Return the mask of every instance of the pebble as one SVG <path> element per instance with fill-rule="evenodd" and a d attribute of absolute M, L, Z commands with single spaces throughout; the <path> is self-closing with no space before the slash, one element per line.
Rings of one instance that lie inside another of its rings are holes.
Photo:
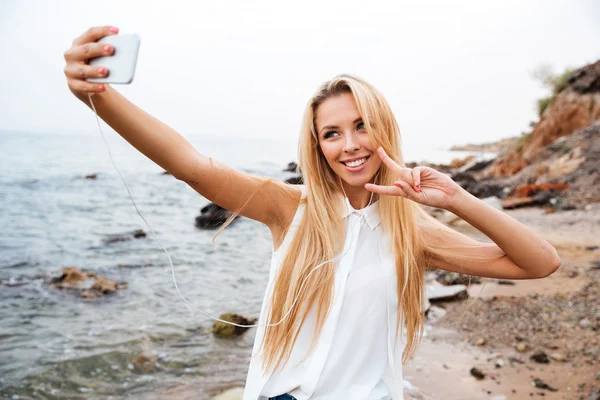
<path fill-rule="evenodd" d="M 560 353 L 551 353 L 550 356 L 550 358 L 556 361 L 558 361 L 562 362 L 566 361 L 566 356 Z"/>
<path fill-rule="evenodd" d="M 516 350 L 523 353 L 523 352 L 527 351 L 527 345 L 524 343 L 520 343 L 515 346 Z"/>
<path fill-rule="evenodd" d="M 486 342 L 484 338 L 480 338 L 474 343 L 478 346 L 483 346 Z"/>

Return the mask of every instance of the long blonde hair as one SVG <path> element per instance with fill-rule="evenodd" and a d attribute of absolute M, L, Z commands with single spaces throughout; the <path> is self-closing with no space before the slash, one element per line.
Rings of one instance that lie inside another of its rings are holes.
<path fill-rule="evenodd" d="M 312 351 L 324 323 L 332 301 L 334 274 L 334 262 L 329 262 L 312 273 L 301 290 L 301 285 L 315 266 L 327 260 L 332 260 L 342 250 L 345 237 L 344 221 L 339 216 L 341 211 L 339 178 L 329 166 L 320 148 L 315 125 L 316 110 L 326 99 L 346 93 L 352 94 L 374 149 L 380 146 L 400 165 L 404 166 L 401 150 L 401 140 L 399 128 L 387 101 L 374 87 L 358 77 L 347 75 L 340 75 L 321 85 L 306 106 L 299 142 L 299 165 L 307 191 L 303 216 L 284 256 L 269 303 L 267 323 L 273 324 L 282 319 L 298 295 L 297 303 L 285 320 L 278 325 L 267 327 L 261 344 L 264 371 L 272 371 L 287 363 L 302 326 L 312 308 L 316 307 L 316 323 L 311 347 L 308 352 Z M 391 239 L 397 274 L 398 302 L 396 332 L 406 329 L 406 346 L 403 353 L 403 362 L 407 361 L 415 352 L 422 337 L 424 325 L 424 273 L 432 256 L 448 259 L 461 259 L 460 249 L 481 245 L 472 239 L 454 231 L 427 214 L 417 203 L 395 196 L 382 196 L 379 200 L 379 210 L 382 226 Z M 378 177 L 378 185 L 391 185 L 398 179 L 391 170 L 382 165 Z"/>

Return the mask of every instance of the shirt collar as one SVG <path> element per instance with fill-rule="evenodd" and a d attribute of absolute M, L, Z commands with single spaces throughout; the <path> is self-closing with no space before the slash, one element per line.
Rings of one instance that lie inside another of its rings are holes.
<path fill-rule="evenodd" d="M 353 213 L 357 213 L 363 215 L 368 225 L 371 230 L 375 230 L 381 221 L 379 213 L 379 201 L 376 201 L 370 205 L 364 208 L 359 210 L 355 210 L 350 203 L 347 197 L 342 196 L 343 202 L 340 215 L 340 219 L 346 218 Z"/>

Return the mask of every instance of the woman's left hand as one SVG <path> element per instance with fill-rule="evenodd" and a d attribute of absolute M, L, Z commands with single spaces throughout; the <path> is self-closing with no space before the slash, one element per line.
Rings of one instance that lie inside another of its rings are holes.
<path fill-rule="evenodd" d="M 386 154 L 383 148 L 379 147 L 377 151 L 384 164 L 397 175 L 397 180 L 393 186 L 382 186 L 369 183 L 364 186 L 369 191 L 382 195 L 391 195 L 400 196 L 428 206 L 446 209 L 451 207 L 455 199 L 460 193 L 462 188 L 448 176 L 430 167 L 425 167 L 405 168 L 400 166 Z"/>

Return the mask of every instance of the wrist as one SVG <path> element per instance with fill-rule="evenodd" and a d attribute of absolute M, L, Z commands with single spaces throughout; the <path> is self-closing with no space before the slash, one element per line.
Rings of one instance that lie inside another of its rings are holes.
<path fill-rule="evenodd" d="M 459 186 L 458 190 L 451 196 L 448 205 L 447 210 L 457 215 L 460 211 L 473 196 L 463 188 Z"/>

